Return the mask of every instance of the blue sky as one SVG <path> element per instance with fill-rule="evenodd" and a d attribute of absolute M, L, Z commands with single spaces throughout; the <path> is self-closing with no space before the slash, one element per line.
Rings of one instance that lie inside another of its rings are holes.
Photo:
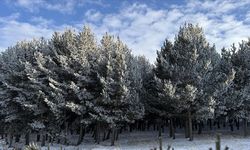
<path fill-rule="evenodd" d="M 210 0 L 208 1 L 196 0 L 110 0 L 1 0 L 0 7 L 0 51 L 1 51 L 21 40 L 28 40 L 41 37 L 50 38 L 54 31 L 62 31 L 67 28 L 73 28 L 80 31 L 84 24 L 90 26 L 95 34 L 98 41 L 105 32 L 109 32 L 114 35 L 118 36 L 131 48 L 133 53 L 137 55 L 139 54 L 144 55 L 152 62 L 155 60 L 156 52 L 160 47 L 165 38 L 173 40 L 180 26 L 186 22 L 197 23 L 202 26 L 208 40 L 211 44 L 215 44 L 218 51 L 224 46 L 228 48 L 233 43 L 237 43 L 250 37 L 250 0 Z"/>

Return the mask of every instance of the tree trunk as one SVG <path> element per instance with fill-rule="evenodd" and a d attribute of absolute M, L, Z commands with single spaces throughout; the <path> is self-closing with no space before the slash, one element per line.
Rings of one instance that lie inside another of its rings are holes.
<path fill-rule="evenodd" d="M 96 141 L 98 145 L 100 142 L 100 122 L 98 121 L 96 125 Z"/>
<path fill-rule="evenodd" d="M 115 140 L 117 141 L 119 136 L 118 128 L 117 130 L 116 128 Z"/>
<path fill-rule="evenodd" d="M 233 120 L 230 120 L 229 122 L 230 130 L 233 131 L 234 131 L 233 124 Z"/>
<path fill-rule="evenodd" d="M 150 124 L 148 120 L 147 122 L 147 131 L 151 130 L 150 129 Z"/>
<path fill-rule="evenodd" d="M 221 143 L 220 139 L 220 135 L 218 133 L 216 136 L 216 143 L 215 141 L 216 145 L 216 150 L 220 150 L 221 149 L 221 145 L 220 141 Z"/>
<path fill-rule="evenodd" d="M 5 143 L 8 144 L 9 144 L 8 138 L 8 134 L 5 133 Z"/>
<path fill-rule="evenodd" d="M 247 119 L 245 119 L 243 120 L 244 128 L 244 137 L 248 136 L 247 135 Z"/>
<path fill-rule="evenodd" d="M 25 136 L 25 145 L 29 145 L 30 139 L 30 134 L 28 130 Z"/>
<path fill-rule="evenodd" d="M 131 123 L 129 126 L 129 131 L 132 132 L 133 130 L 133 125 Z"/>
<path fill-rule="evenodd" d="M 67 140 L 68 130 L 68 122 L 65 121 L 65 131 L 64 140 L 64 144 L 67 145 L 68 144 Z"/>
<path fill-rule="evenodd" d="M 220 119 L 217 119 L 217 128 L 220 129 Z"/>
<path fill-rule="evenodd" d="M 9 136 L 9 147 L 12 147 L 13 141 L 13 133 L 11 132 Z"/>
<path fill-rule="evenodd" d="M 173 120 L 174 119 L 170 118 L 170 122 L 169 133 L 170 138 L 173 137 Z"/>
<path fill-rule="evenodd" d="M 161 120 L 158 124 L 158 136 L 161 137 L 162 133 Z"/>
<path fill-rule="evenodd" d="M 159 133 L 158 132 L 159 144 L 159 149 L 162 150 L 162 123 L 161 119 L 158 123 Z"/>
<path fill-rule="evenodd" d="M 53 139 L 50 135 L 49 138 L 49 143 L 52 143 Z"/>
<path fill-rule="evenodd" d="M 21 135 L 17 134 L 15 136 L 15 142 L 19 142 L 20 140 L 20 136 Z"/>
<path fill-rule="evenodd" d="M 185 138 L 189 138 L 189 130 L 188 123 L 188 119 L 186 117 L 185 122 Z"/>
<path fill-rule="evenodd" d="M 78 139 L 77 145 L 80 145 L 82 142 L 84 135 L 84 131 L 83 126 L 84 125 L 80 124 L 80 131 Z"/>
<path fill-rule="evenodd" d="M 194 125 L 194 131 L 196 131 L 199 127 L 198 128 L 199 125 L 200 124 L 195 121 L 193 127 Z"/>
<path fill-rule="evenodd" d="M 163 137 L 159 136 L 159 150 L 163 150 L 162 143 L 162 138 Z"/>
<path fill-rule="evenodd" d="M 202 123 L 200 121 L 198 124 L 198 134 L 201 134 L 202 132 Z"/>
<path fill-rule="evenodd" d="M 106 139 L 106 132 L 104 129 L 103 136 L 102 142 L 103 141 Z"/>
<path fill-rule="evenodd" d="M 239 130 L 240 122 L 238 117 L 236 120 L 236 124 L 237 130 Z"/>
<path fill-rule="evenodd" d="M 42 134 L 41 146 L 43 146 L 41 147 L 45 146 L 46 136 L 45 134 Z"/>
<path fill-rule="evenodd" d="M 37 136 L 37 140 L 35 141 L 39 142 L 40 140 L 40 134 L 38 132 Z"/>
<path fill-rule="evenodd" d="M 176 122 L 175 118 L 171 121 L 173 121 L 172 125 L 173 123 L 173 139 L 175 139 L 175 134 L 176 124 L 175 120 Z"/>
<path fill-rule="evenodd" d="M 114 146 L 115 140 L 115 128 L 110 129 L 112 130 L 111 142 L 111 146 Z"/>
<path fill-rule="evenodd" d="M 106 139 L 109 139 L 110 137 L 111 129 L 109 129 L 108 132 Z"/>
<path fill-rule="evenodd" d="M 211 131 L 212 129 L 212 119 L 209 119 L 209 125 Z"/>
<path fill-rule="evenodd" d="M 193 137 L 192 128 L 192 118 L 190 110 L 189 109 L 188 114 L 189 128 L 189 140 L 192 141 L 193 141 Z"/>
<path fill-rule="evenodd" d="M 61 142 L 60 138 L 58 138 L 57 141 L 58 144 L 62 143 Z"/>

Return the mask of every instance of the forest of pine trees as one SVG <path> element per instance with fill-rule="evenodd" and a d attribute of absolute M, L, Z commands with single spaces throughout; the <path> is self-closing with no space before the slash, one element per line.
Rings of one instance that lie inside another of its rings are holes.
<path fill-rule="evenodd" d="M 90 28 L 86 27 L 78 33 L 72 30 L 67 30 L 61 33 L 55 32 L 50 40 L 42 38 L 30 41 L 22 41 L 0 53 L 0 135 L 10 146 L 21 138 L 25 138 L 25 144 L 29 144 L 31 134 L 35 134 L 39 143 L 43 146 L 48 142 L 53 142 L 65 144 L 81 144 L 86 133 L 91 134 L 96 142 L 110 140 L 113 146 L 121 133 L 125 131 L 130 132 L 137 130 L 143 131 L 152 128 L 159 131 L 159 136 L 164 128 L 168 127 L 169 136 L 175 138 L 176 128 L 184 128 L 185 137 L 193 140 L 193 131 L 201 135 L 205 126 L 211 129 L 229 126 L 232 131 L 242 127 L 245 137 L 247 133 L 247 124 L 250 119 L 250 40 L 241 42 L 237 47 L 234 43 L 230 49 L 223 48 L 220 55 L 216 50 L 215 45 L 208 43 L 201 27 L 190 24 L 185 24 L 180 28 L 173 41 L 166 39 L 157 54 L 156 62 L 152 64 L 143 56 L 134 56 L 129 48 L 119 38 L 106 33 L 98 43 Z M 77 143 L 69 143 L 67 138 L 70 133 L 78 136 Z"/>

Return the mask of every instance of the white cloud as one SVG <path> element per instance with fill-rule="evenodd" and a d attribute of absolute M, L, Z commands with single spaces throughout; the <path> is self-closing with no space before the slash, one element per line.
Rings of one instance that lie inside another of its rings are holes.
<path fill-rule="evenodd" d="M 95 10 L 91 9 L 89 10 L 85 13 L 85 17 L 86 16 L 88 20 L 95 22 L 99 21 L 102 17 L 102 14 L 99 12 Z"/>
<path fill-rule="evenodd" d="M 48 26 L 48 25 L 50 21 L 40 17 L 33 17 L 32 20 L 38 22 L 35 24 L 33 24 L 25 22 L 19 22 L 18 19 L 18 14 L 14 14 L 7 17 L 0 17 L 0 35 L 1 33 L 0 40 L 0 51 L 2 51 L 8 47 L 14 45 L 16 42 L 24 40 L 31 40 L 35 38 L 45 37 L 46 38 L 50 38 L 54 31 L 61 31 L 68 27 L 67 25 L 55 26 Z"/>
<path fill-rule="evenodd" d="M 44 9 L 56 11 L 61 12 L 59 13 L 69 14 L 73 13 L 76 7 L 80 7 L 86 4 L 100 5 L 104 7 L 107 6 L 102 0 L 6 0 L 9 4 L 17 6 L 22 7 L 32 12 L 37 12 L 41 9 Z"/>
<path fill-rule="evenodd" d="M 249 36 L 250 26 L 249 22 L 250 18 L 249 12 L 242 12 L 244 17 L 240 21 L 235 10 L 243 10 L 250 6 L 250 1 L 246 0 L 238 1 L 234 0 L 220 1 L 222 0 L 204 1 L 200 1 L 190 0 L 181 5 L 173 5 L 160 9 L 152 8 L 146 4 L 136 3 L 123 5 L 121 9 L 118 9 L 118 12 L 114 12 L 107 14 L 103 14 L 96 10 L 91 9 L 85 13 L 85 19 L 83 22 L 91 26 L 93 30 L 97 35 L 98 39 L 106 32 L 119 36 L 132 50 L 133 54 L 139 54 L 144 55 L 151 60 L 151 62 L 155 61 L 156 51 L 160 49 L 163 41 L 167 38 L 173 40 L 179 29 L 180 25 L 182 25 L 186 22 L 197 23 L 204 28 L 205 35 L 211 44 L 215 43 L 218 51 L 224 46 L 229 47 L 233 42 L 237 43 L 245 39 Z M 42 36 L 48 37 L 52 34 L 53 30 L 60 30 L 68 25 L 55 26 L 53 21 L 40 17 L 33 17 L 31 20 L 34 24 L 17 21 L 19 14 L 15 14 L 8 17 L 0 18 L 0 30 L 1 37 L 0 46 L 4 48 L 13 44 L 18 40 L 29 39 Z M 20 0 L 24 6 L 30 6 L 28 0 Z M 82 28 L 83 24 L 77 23 L 72 25 L 78 29 Z M 35 2 L 40 3 L 45 0 L 38 0 Z M 74 7 L 69 5 L 69 8 Z"/>
<path fill-rule="evenodd" d="M 215 43 L 218 51 L 223 47 L 230 47 L 232 43 L 236 43 L 246 39 L 249 35 L 249 33 L 245 31 L 250 31 L 250 25 L 245 23 L 244 20 L 237 20 L 236 14 L 233 14 L 235 10 L 250 6 L 250 2 L 246 0 L 240 1 L 233 0 L 225 1 L 216 0 L 214 1 L 199 1 L 189 0 L 186 5 L 176 6 L 171 6 L 167 9 L 155 9 L 151 8 L 145 4 L 135 3 L 132 5 L 126 5 L 117 13 L 108 14 L 103 16 L 101 22 L 97 25 L 89 19 L 89 23 L 97 34 L 99 34 L 98 37 L 105 32 L 108 31 L 115 35 L 119 35 L 128 45 L 132 49 L 134 54 L 146 55 L 152 62 L 155 60 L 156 50 L 160 48 L 164 39 L 167 38 L 173 40 L 178 31 L 180 26 L 186 22 L 197 23 L 204 28 L 205 34 L 208 40 L 211 44 Z"/>
<path fill-rule="evenodd" d="M 246 22 L 250 23 L 250 12 L 249 10 L 245 16 L 245 22 Z"/>
<path fill-rule="evenodd" d="M 33 18 L 32 16 L 30 21 L 33 23 L 37 24 L 41 26 L 48 27 L 52 25 L 53 25 L 54 21 L 49 19 L 46 19 L 40 16 L 36 17 L 38 16 L 34 16 Z"/>

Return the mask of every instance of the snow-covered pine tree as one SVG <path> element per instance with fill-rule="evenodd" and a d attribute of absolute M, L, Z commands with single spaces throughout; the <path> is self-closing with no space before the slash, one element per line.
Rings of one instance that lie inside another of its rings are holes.
<path fill-rule="evenodd" d="M 84 98 L 85 100 L 86 111 L 87 113 L 84 119 L 82 119 L 82 124 L 89 125 L 90 123 L 94 124 L 95 128 L 95 136 L 94 136 L 97 143 L 101 142 L 100 141 L 100 138 L 101 128 L 103 129 L 105 127 L 101 127 L 102 122 L 102 118 L 99 115 L 99 102 L 102 97 L 102 85 L 101 81 L 103 77 L 101 75 L 101 65 L 102 59 L 100 51 L 100 49 L 97 45 L 94 35 L 91 31 L 89 27 L 84 26 L 83 31 L 78 34 L 77 38 L 77 42 L 78 50 L 82 52 L 80 57 L 85 58 L 86 63 L 85 64 L 86 69 L 82 69 L 82 71 L 84 70 L 85 77 L 85 81 L 81 81 L 81 77 L 78 82 L 78 86 L 83 87 L 85 86 L 86 91 L 89 93 L 89 96 Z M 82 97 L 84 97 L 83 94 Z"/>
<path fill-rule="evenodd" d="M 115 134 L 118 134 L 116 129 L 120 127 L 125 123 L 130 123 L 137 119 L 141 118 L 143 114 L 143 109 L 141 107 L 136 89 L 132 89 L 132 83 L 134 79 L 129 79 L 127 78 L 129 74 L 133 74 L 129 70 L 127 61 L 130 56 L 127 54 L 128 50 L 126 46 L 118 39 L 115 40 L 114 37 L 110 36 L 106 34 L 101 41 L 102 45 L 102 50 L 104 53 L 103 60 L 105 65 L 104 77 L 102 81 L 103 87 L 103 98 L 100 102 L 100 114 L 103 121 L 107 123 L 112 130 L 112 134 L 111 145 L 114 145 L 115 138 Z M 133 68 L 130 68 L 132 72 Z"/>
<path fill-rule="evenodd" d="M 207 104 L 208 99 L 202 99 L 202 91 L 203 79 L 208 71 L 211 70 L 213 63 L 212 64 L 213 57 L 216 53 L 214 48 L 209 45 L 205 38 L 201 27 L 195 26 L 191 24 L 186 24 L 182 27 L 181 27 L 179 32 L 175 38 L 174 44 L 167 40 L 165 42 L 162 48 L 157 54 L 156 71 L 156 75 L 162 80 L 163 88 L 163 94 L 165 98 L 164 103 L 169 103 L 171 107 L 175 110 L 170 112 L 170 114 L 177 114 L 182 115 L 187 114 L 190 141 L 193 139 L 192 134 L 192 120 L 193 116 L 198 116 L 197 112 L 209 106 L 205 105 Z"/>
<path fill-rule="evenodd" d="M 14 132 L 19 139 L 19 135 L 26 134 L 26 144 L 30 143 L 29 142 L 29 131 L 38 131 L 44 128 L 44 124 L 40 120 L 41 115 L 45 113 L 40 106 L 40 95 L 39 91 L 40 87 L 32 82 L 29 72 L 26 68 L 31 66 L 35 63 L 34 58 L 34 54 L 38 46 L 43 47 L 46 42 L 43 39 L 39 40 L 34 40 L 30 42 L 22 42 L 13 47 L 11 47 L 3 53 L 2 58 L 3 64 L 1 68 L 2 75 L 1 76 L 1 96 L 3 99 L 1 102 L 2 114 L 4 118 L 5 125 L 7 126 L 6 130 L 10 132 L 10 145 L 12 142 Z"/>
<path fill-rule="evenodd" d="M 221 118 L 225 118 L 226 114 L 225 113 L 225 107 L 224 103 L 233 80 L 235 76 L 235 69 L 234 71 L 231 61 L 230 63 L 230 58 L 226 50 L 223 47 L 222 52 L 222 56 L 218 60 L 211 70 L 207 73 L 202 83 L 203 83 L 202 87 L 203 91 L 202 90 L 203 97 L 204 99 L 208 99 L 208 106 L 205 111 L 204 113 L 207 112 L 211 112 L 207 115 L 204 115 L 203 118 L 205 118 L 209 120 L 209 125 L 211 130 L 212 128 L 212 119 L 215 119 L 216 122 L 218 126 L 219 126 Z"/>
<path fill-rule="evenodd" d="M 233 123 L 236 119 L 238 129 L 239 127 L 239 119 L 243 119 L 244 121 L 244 125 L 246 128 L 246 123 L 249 119 L 249 105 L 249 82 L 250 56 L 249 58 L 250 50 L 250 40 L 246 41 L 242 41 L 239 45 L 238 51 L 237 49 L 234 44 L 233 44 L 231 49 L 227 50 L 223 49 L 222 57 L 223 55 L 232 66 L 231 66 L 235 71 L 235 76 L 230 84 L 224 92 L 224 95 L 219 98 L 221 98 L 219 102 L 220 102 L 217 108 L 219 108 L 216 110 L 220 110 L 218 114 L 222 117 L 228 117 L 225 119 L 229 120 L 229 123 L 231 127 L 232 132 L 233 130 Z"/>
<path fill-rule="evenodd" d="M 66 137 L 68 133 L 69 129 L 76 130 L 81 129 L 78 144 L 82 141 L 83 133 L 82 125 L 90 125 L 90 120 L 88 115 L 86 112 L 88 107 L 93 107 L 88 102 L 92 100 L 94 97 L 89 90 L 90 90 L 89 86 L 90 82 L 92 82 L 89 76 L 90 74 L 90 66 L 86 56 L 87 56 L 87 52 L 90 53 L 89 46 L 90 44 L 94 47 L 92 39 L 89 39 L 83 36 L 90 36 L 84 33 L 90 31 L 85 31 L 77 36 L 72 30 L 68 30 L 60 34 L 56 32 L 50 42 L 50 51 L 48 55 L 41 53 L 37 53 L 36 58 L 38 66 L 37 68 L 44 76 L 38 76 L 37 79 L 40 77 L 45 77 L 43 82 L 48 85 L 49 92 L 45 94 L 47 96 L 45 101 L 50 109 L 56 117 L 57 123 L 60 127 L 58 132 L 54 132 L 54 135 L 61 132 L 61 136 L 64 137 L 65 143 L 67 143 Z M 86 38 L 85 41 L 80 41 L 81 38 Z"/>
<path fill-rule="evenodd" d="M 128 78 L 131 79 L 132 84 L 130 84 L 130 88 L 131 86 L 133 90 L 135 90 L 138 95 L 139 101 L 141 106 L 140 107 L 144 109 L 144 113 L 140 113 L 141 117 L 139 117 L 135 125 L 140 129 L 138 130 L 145 130 L 146 126 L 148 126 L 148 122 L 144 116 L 145 116 L 145 111 L 146 100 L 145 102 L 146 94 L 146 89 L 144 86 L 144 82 L 147 82 L 146 79 L 152 71 L 152 65 L 148 62 L 150 61 L 146 59 L 145 56 L 133 56 L 132 54 L 132 58 L 130 62 L 131 65 L 128 65 L 128 68 L 131 75 L 132 76 Z M 134 110 L 140 110 L 140 111 L 142 110 L 138 108 Z M 132 131 L 132 128 L 130 128 L 130 131 Z"/>

